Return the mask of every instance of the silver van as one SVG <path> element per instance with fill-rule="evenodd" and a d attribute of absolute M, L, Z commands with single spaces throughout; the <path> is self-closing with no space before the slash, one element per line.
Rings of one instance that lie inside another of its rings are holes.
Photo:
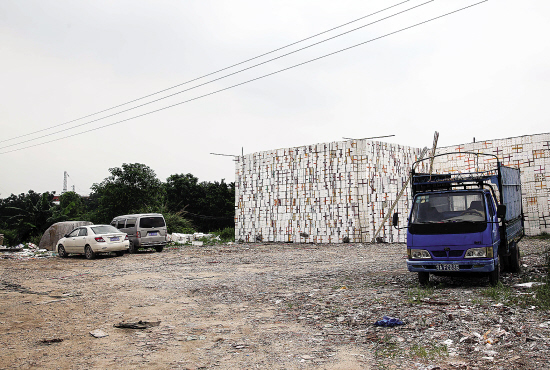
<path fill-rule="evenodd" d="M 119 216 L 115 217 L 110 224 L 128 235 L 129 241 L 129 253 L 134 253 L 141 248 L 148 248 L 153 247 L 157 252 L 161 252 L 167 243 L 167 228 L 165 220 L 162 214 L 156 213 L 149 213 L 147 214 L 135 214 Z"/>

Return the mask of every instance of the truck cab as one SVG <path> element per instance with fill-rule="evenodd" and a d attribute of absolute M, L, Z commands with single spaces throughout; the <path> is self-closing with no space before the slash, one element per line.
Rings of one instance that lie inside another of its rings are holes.
<path fill-rule="evenodd" d="M 479 273 L 488 275 L 491 285 L 496 285 L 500 278 L 500 270 L 518 272 L 520 267 L 518 241 L 523 235 L 523 215 L 521 209 L 521 193 L 519 181 L 519 170 L 503 167 L 497 162 L 497 170 L 470 173 L 449 174 L 412 174 L 413 203 L 408 216 L 407 237 L 407 266 L 409 271 L 418 273 L 420 285 L 428 284 L 431 274 Z M 394 216 L 394 226 L 397 226 L 397 216 Z M 503 179 L 502 172 L 508 173 Z"/>

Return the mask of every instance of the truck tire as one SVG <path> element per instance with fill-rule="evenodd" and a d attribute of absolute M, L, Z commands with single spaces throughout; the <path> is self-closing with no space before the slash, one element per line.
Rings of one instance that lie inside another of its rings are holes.
<path fill-rule="evenodd" d="M 512 242 L 510 246 L 510 262 L 509 271 L 513 273 L 519 273 L 521 269 L 521 258 L 520 254 L 519 247 L 516 242 Z"/>
<path fill-rule="evenodd" d="M 501 271 L 504 272 L 511 272 L 511 268 L 510 266 L 511 262 L 510 262 L 512 257 L 510 256 L 500 256 Z"/>
<path fill-rule="evenodd" d="M 429 284 L 429 273 L 427 272 L 418 272 L 418 277 L 419 283 L 421 286 L 425 286 Z"/>
<path fill-rule="evenodd" d="M 497 259 L 497 262 L 493 271 L 489 273 L 489 281 L 491 286 L 496 286 L 498 283 L 500 279 L 500 265 L 499 261 L 500 259 L 501 258 Z"/>

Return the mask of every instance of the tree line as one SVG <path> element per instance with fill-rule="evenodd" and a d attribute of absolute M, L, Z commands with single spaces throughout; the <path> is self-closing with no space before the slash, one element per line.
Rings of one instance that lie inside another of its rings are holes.
<path fill-rule="evenodd" d="M 165 182 L 160 181 L 153 170 L 147 166 L 139 163 L 129 164 L 124 163 L 121 167 L 109 168 L 110 175 L 101 182 L 92 184 L 92 193 L 87 197 L 83 197 L 73 192 L 65 192 L 59 198 L 59 204 L 54 203 L 55 192 L 36 193 L 32 190 L 18 195 L 13 194 L 6 198 L 0 200 L 0 234 L 4 234 L 4 245 L 15 245 L 25 242 L 33 242 L 37 244 L 45 230 L 54 223 L 64 221 L 90 221 L 96 224 L 107 224 L 116 216 L 135 213 L 162 213 L 166 219 L 169 233 L 179 232 L 184 233 L 221 231 L 225 229 L 225 234 L 234 234 L 234 210 L 235 182 L 226 183 L 223 179 L 219 182 L 199 182 L 198 178 L 190 174 L 176 174 L 169 176 Z"/>

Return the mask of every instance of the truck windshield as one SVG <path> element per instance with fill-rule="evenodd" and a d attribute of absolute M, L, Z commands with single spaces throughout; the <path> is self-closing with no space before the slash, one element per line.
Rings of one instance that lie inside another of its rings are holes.
<path fill-rule="evenodd" d="M 419 224 L 432 223 L 480 222 L 486 221 L 485 208 L 483 193 L 477 192 L 451 192 L 445 193 L 426 194 L 417 196 L 414 203 L 411 218 L 411 223 Z"/>

